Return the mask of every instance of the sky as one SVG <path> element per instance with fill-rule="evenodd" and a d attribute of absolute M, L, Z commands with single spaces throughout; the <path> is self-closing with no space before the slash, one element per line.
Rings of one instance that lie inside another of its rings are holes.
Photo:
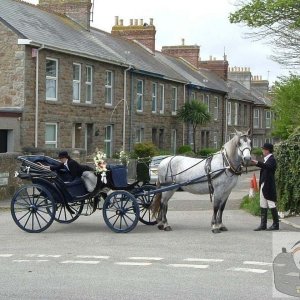
<path fill-rule="evenodd" d="M 253 76 L 261 76 L 272 84 L 279 76 L 288 75 L 289 71 L 270 59 L 269 57 L 272 53 L 272 48 L 261 41 L 258 42 L 245 38 L 245 35 L 250 29 L 239 24 L 231 24 L 228 18 L 230 13 L 238 8 L 235 6 L 236 0 L 190 0 L 185 4 L 180 0 L 153 0 L 149 1 L 131 0 L 126 1 L 122 0 L 112 0 L 108 1 L 98 0 L 94 0 L 93 21 L 92 26 L 108 32 L 110 32 L 115 22 L 115 16 L 119 16 L 119 19 L 124 19 L 124 26 L 129 25 L 129 19 L 143 19 L 147 24 L 150 18 L 154 19 L 153 23 L 156 28 L 156 50 L 161 50 L 162 46 L 168 46 L 181 45 L 183 38 L 186 45 L 196 45 L 200 46 L 200 54 L 201 60 L 209 60 L 210 56 L 222 59 L 225 51 L 229 63 L 229 67 L 249 67 Z M 36 5 L 39 0 L 25 0 Z"/>

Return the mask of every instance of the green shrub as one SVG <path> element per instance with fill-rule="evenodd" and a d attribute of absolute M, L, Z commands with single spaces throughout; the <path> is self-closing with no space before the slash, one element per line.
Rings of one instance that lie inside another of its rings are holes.
<path fill-rule="evenodd" d="M 275 147 L 275 155 L 277 162 L 277 170 L 275 176 L 276 180 L 276 184 L 278 199 L 278 209 L 281 211 L 287 211 L 289 210 L 293 213 L 299 213 L 300 211 L 300 145 L 300 126 L 294 132 L 287 140 L 282 142 Z"/>
<path fill-rule="evenodd" d="M 242 201 L 240 205 L 240 208 L 248 212 L 253 215 L 258 216 L 262 215 L 261 214 L 260 203 L 260 198 L 259 193 L 255 193 L 254 197 L 250 198 L 248 195 L 244 196 Z M 268 218 L 270 219 L 272 218 L 270 210 L 268 210 Z"/>
<path fill-rule="evenodd" d="M 218 151 L 216 150 L 218 149 L 210 148 L 204 148 L 202 149 L 197 152 L 197 156 L 204 157 L 206 157 Z"/>
<path fill-rule="evenodd" d="M 134 149 L 134 153 L 137 158 L 153 157 L 154 156 L 158 154 L 158 151 L 155 145 L 151 142 L 147 142 L 143 143 L 139 143 L 135 144 Z"/>
<path fill-rule="evenodd" d="M 262 150 L 261 148 L 253 148 L 251 152 L 253 154 L 258 156 L 262 156 L 263 155 Z"/>
<path fill-rule="evenodd" d="M 190 145 L 183 145 L 179 147 L 177 151 L 178 154 L 184 154 L 188 152 L 192 152 L 192 149 Z"/>

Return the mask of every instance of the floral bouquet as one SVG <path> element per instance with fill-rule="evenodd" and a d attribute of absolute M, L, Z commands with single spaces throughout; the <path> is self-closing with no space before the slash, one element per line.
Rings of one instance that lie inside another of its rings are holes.
<path fill-rule="evenodd" d="M 119 154 L 119 161 L 120 161 L 122 165 L 127 166 L 128 166 L 129 162 L 129 156 L 125 151 L 121 150 Z"/>
<path fill-rule="evenodd" d="M 95 170 L 95 174 L 101 174 L 101 180 L 103 183 L 107 183 L 106 176 L 107 167 L 106 169 L 106 163 L 104 159 L 106 158 L 106 154 L 105 153 L 101 151 L 97 151 L 95 157 L 94 155 Z"/>

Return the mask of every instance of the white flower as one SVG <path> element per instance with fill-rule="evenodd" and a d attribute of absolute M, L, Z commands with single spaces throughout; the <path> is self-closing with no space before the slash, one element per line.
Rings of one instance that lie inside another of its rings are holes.
<path fill-rule="evenodd" d="M 97 151 L 95 157 L 94 156 L 95 169 L 95 173 L 97 174 L 102 173 L 107 171 L 105 159 L 104 161 L 105 157 L 106 159 L 106 155 L 105 153 L 101 151 Z"/>

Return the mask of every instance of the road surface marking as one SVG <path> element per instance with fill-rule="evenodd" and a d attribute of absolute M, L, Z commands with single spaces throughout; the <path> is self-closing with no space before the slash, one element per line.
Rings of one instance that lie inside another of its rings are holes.
<path fill-rule="evenodd" d="M 103 256 L 89 255 L 78 255 L 75 257 L 82 258 L 86 258 L 101 259 L 108 259 L 111 257 L 109 256 Z"/>
<path fill-rule="evenodd" d="M 261 273 L 265 273 L 269 270 L 258 269 L 244 268 L 230 268 L 226 270 L 235 271 L 247 272 L 254 273 L 258 273 L 263 274 Z"/>
<path fill-rule="evenodd" d="M 177 267 L 181 268 L 179 267 L 188 268 L 192 268 L 205 269 L 209 267 L 209 265 L 201 265 L 185 264 L 169 264 L 168 266 L 176 267 L 177 269 Z"/>
<path fill-rule="evenodd" d="M 284 275 L 289 276 L 299 277 L 299 273 L 293 272 L 291 272 Z"/>
<path fill-rule="evenodd" d="M 62 256 L 60 255 L 53 255 L 39 254 L 28 254 L 25 256 L 30 257 L 37 257 L 41 258 L 43 257 L 58 258 Z"/>
<path fill-rule="evenodd" d="M 155 260 L 153 261 L 163 260 L 163 258 L 157 257 L 130 257 L 127 259 L 136 260 Z"/>
<path fill-rule="evenodd" d="M 194 258 L 187 258 L 185 259 L 184 260 L 184 261 L 197 262 L 222 262 L 225 260 L 221 259 L 210 259 Z"/>
<path fill-rule="evenodd" d="M 99 261 L 87 261 L 83 260 L 85 261 L 79 260 L 66 260 L 68 261 L 63 261 L 59 263 L 66 264 L 98 264 L 101 262 Z"/>
<path fill-rule="evenodd" d="M 254 265 L 267 266 L 271 266 L 274 264 L 265 262 L 251 261 L 244 261 L 243 264 Z"/>
<path fill-rule="evenodd" d="M 13 260 L 13 262 L 19 262 L 17 263 L 28 262 L 39 262 L 37 263 L 43 262 L 47 262 L 50 260 L 31 260 L 27 259 L 29 260 L 25 259 L 20 259 L 18 260 Z"/>
<path fill-rule="evenodd" d="M 115 264 L 120 265 L 136 266 L 147 266 L 152 265 L 152 263 L 144 262 L 115 262 Z"/>
<path fill-rule="evenodd" d="M 0 257 L 9 257 L 13 256 L 13 254 L 0 254 Z"/>

